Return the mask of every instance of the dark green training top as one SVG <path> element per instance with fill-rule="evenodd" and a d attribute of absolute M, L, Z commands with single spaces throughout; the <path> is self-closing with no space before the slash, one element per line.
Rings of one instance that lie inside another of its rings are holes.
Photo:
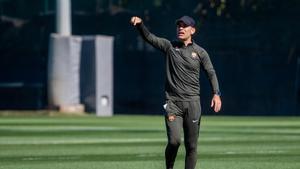
<path fill-rule="evenodd" d="M 178 41 L 170 42 L 169 40 L 155 36 L 154 34 L 150 33 L 143 23 L 136 25 L 142 37 L 149 43 L 156 48 L 162 51 L 166 56 L 166 70 L 167 78 L 165 87 L 166 93 L 166 99 L 174 101 L 189 101 L 199 99 L 200 91 L 200 85 L 199 81 L 200 75 L 200 67 L 202 66 L 208 76 L 214 94 L 219 94 L 219 87 L 217 77 L 209 56 L 205 50 L 193 42 L 186 47 L 183 42 Z"/>

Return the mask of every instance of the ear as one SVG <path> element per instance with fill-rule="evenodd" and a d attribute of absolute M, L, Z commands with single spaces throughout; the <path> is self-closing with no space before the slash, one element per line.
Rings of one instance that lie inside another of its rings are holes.
<path fill-rule="evenodd" d="M 192 36 L 196 31 L 197 30 L 193 27 L 192 26 L 191 32 Z"/>

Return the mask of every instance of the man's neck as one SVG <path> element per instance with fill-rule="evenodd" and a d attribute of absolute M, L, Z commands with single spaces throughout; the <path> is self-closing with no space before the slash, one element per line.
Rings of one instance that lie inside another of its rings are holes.
<path fill-rule="evenodd" d="M 185 46 L 187 46 L 192 43 L 192 39 L 190 38 L 188 39 L 181 42 L 183 42 Z"/>

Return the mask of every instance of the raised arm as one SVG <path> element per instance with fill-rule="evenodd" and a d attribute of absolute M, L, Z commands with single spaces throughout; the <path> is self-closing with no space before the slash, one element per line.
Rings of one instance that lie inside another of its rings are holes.
<path fill-rule="evenodd" d="M 143 23 L 142 19 L 136 16 L 133 16 L 130 21 L 133 26 L 135 26 L 138 30 L 140 34 L 143 38 L 143 39 L 156 48 L 160 49 L 161 51 L 166 52 L 171 46 L 171 45 L 170 41 L 164 38 L 161 38 L 156 36 L 150 32 L 149 31 Z"/>

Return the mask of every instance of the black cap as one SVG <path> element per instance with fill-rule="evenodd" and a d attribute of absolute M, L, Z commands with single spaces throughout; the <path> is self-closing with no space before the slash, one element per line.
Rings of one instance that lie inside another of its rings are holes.
<path fill-rule="evenodd" d="M 189 26 L 195 27 L 195 23 L 194 19 L 188 16 L 182 16 L 182 17 L 176 20 L 176 24 L 180 23 L 178 22 L 183 22 L 185 24 Z"/>

